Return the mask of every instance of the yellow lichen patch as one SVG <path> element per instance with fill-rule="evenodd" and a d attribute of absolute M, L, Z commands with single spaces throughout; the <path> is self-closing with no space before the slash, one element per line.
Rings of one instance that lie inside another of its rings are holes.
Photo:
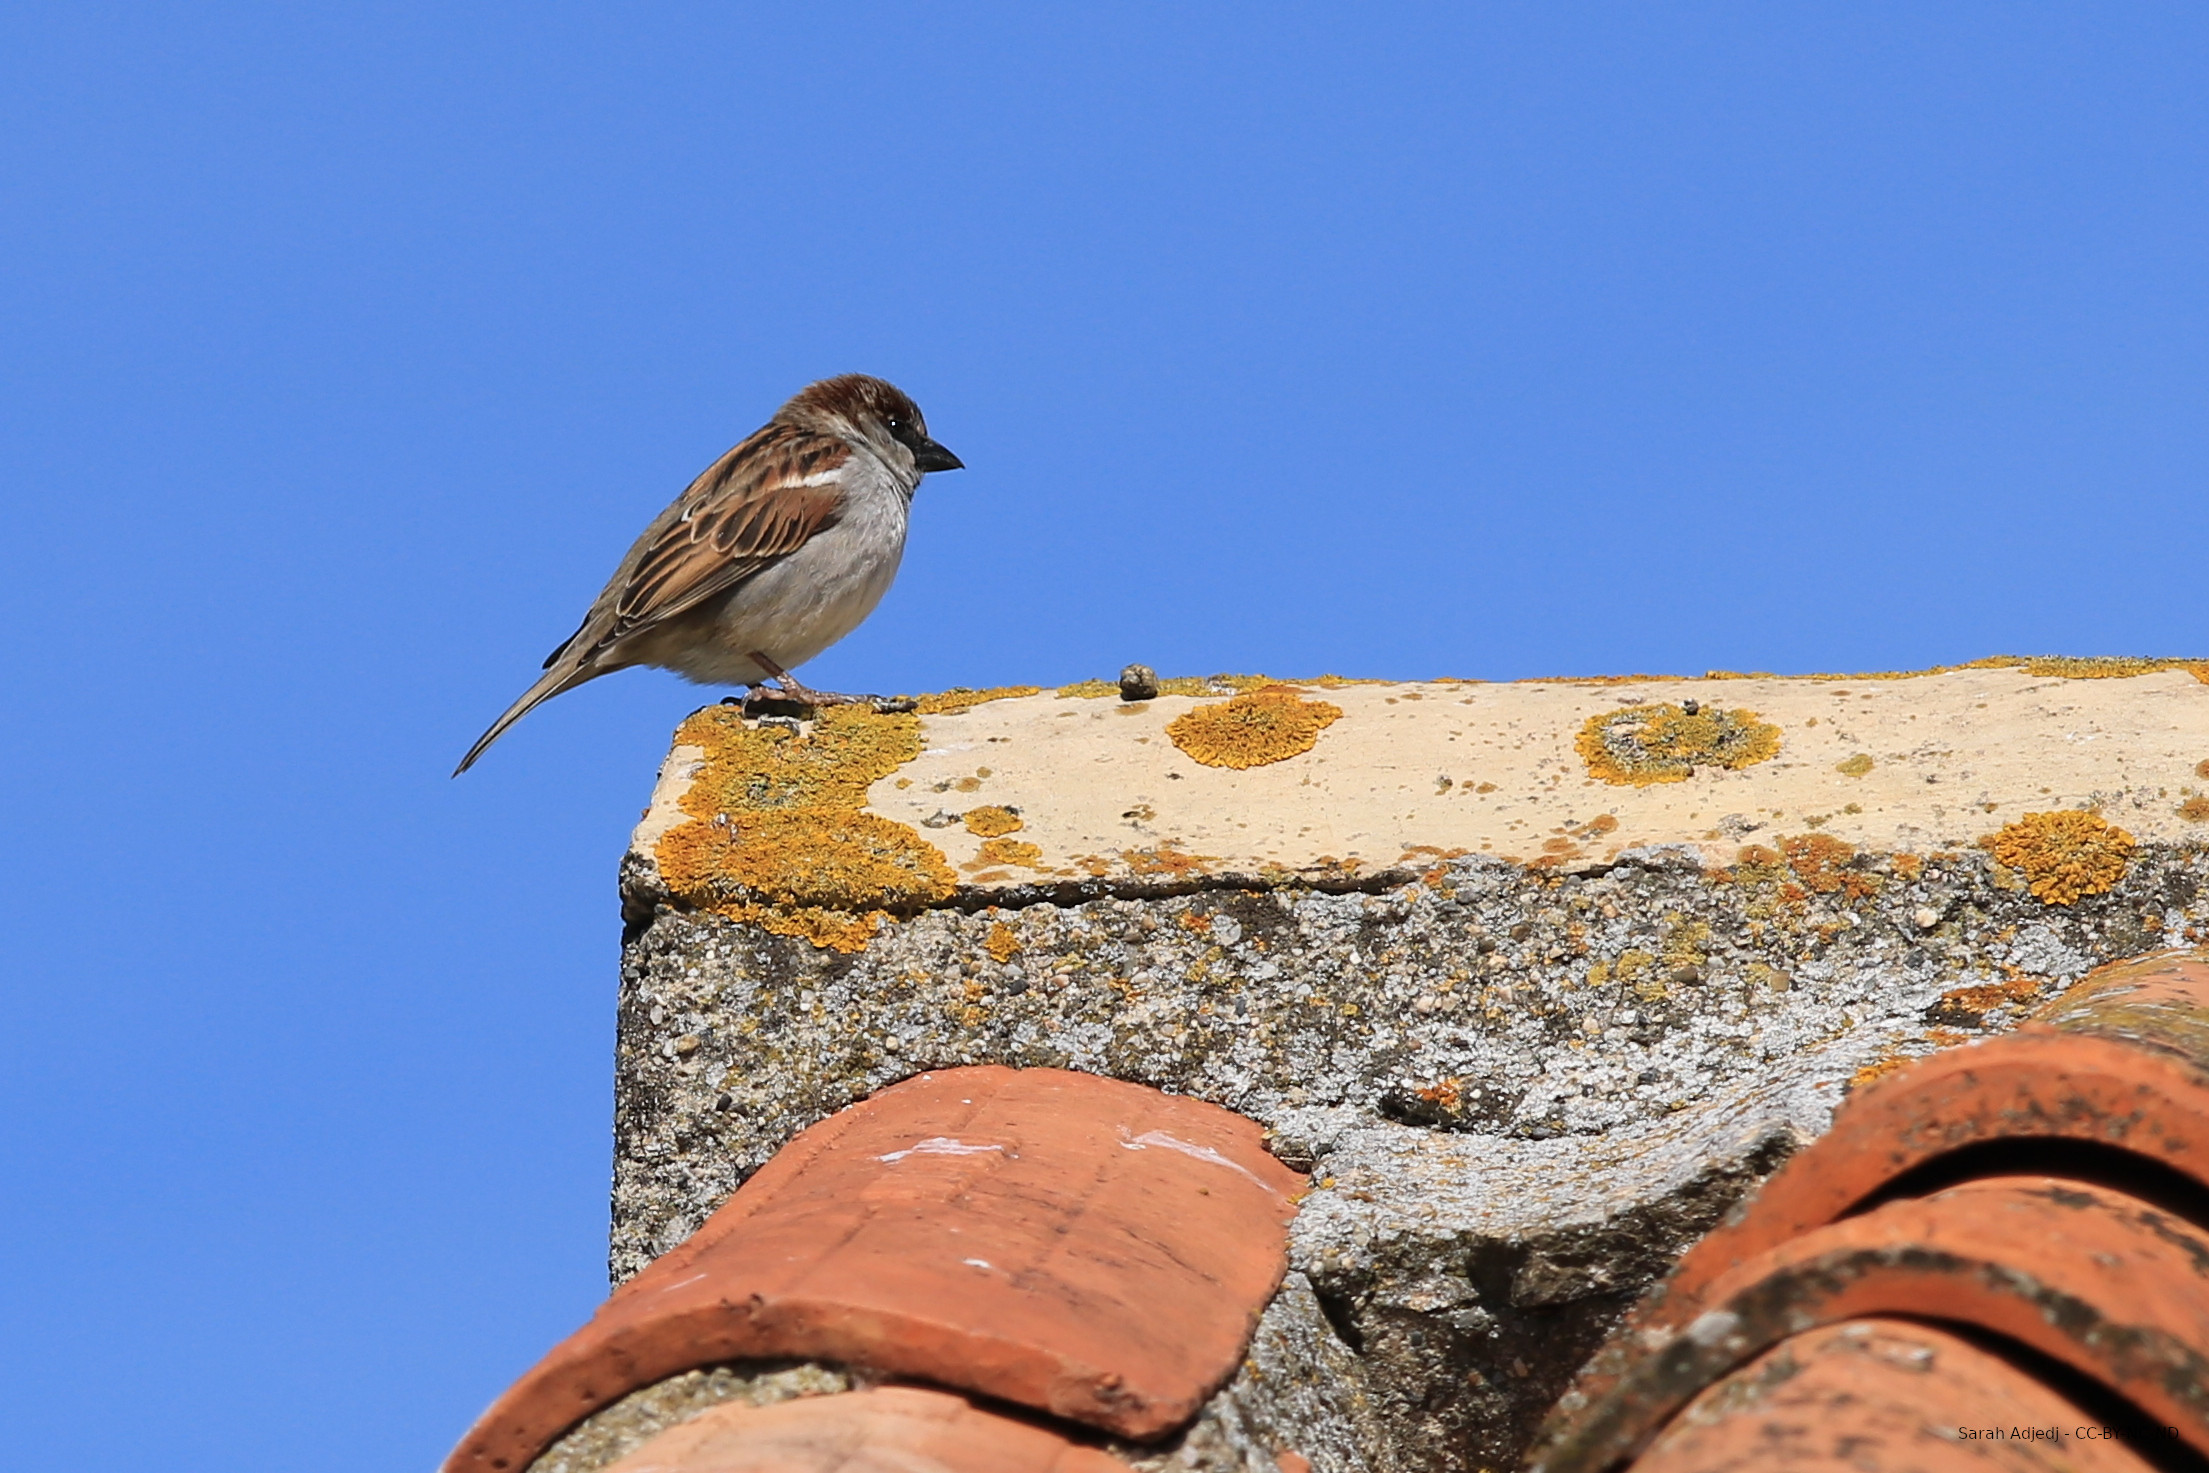
<path fill-rule="evenodd" d="M 816 907 L 779 907 L 744 903 L 714 908 L 714 912 L 729 919 L 753 925 L 770 932 L 802 939 L 821 949 L 850 953 L 862 950 L 878 931 L 887 914 L 881 911 L 849 912 Z"/>
<path fill-rule="evenodd" d="M 1239 769 L 1273 764 L 1312 750 L 1320 732 L 1342 716 L 1341 708 L 1327 702 L 1305 700 L 1294 686 L 1270 685 L 1239 695 L 1223 704 L 1193 708 L 1170 723 L 1166 729 L 1175 746 L 1202 765 Z"/>
<path fill-rule="evenodd" d="M 1576 738 L 1576 747 L 1592 775 L 1609 783 L 1640 786 L 1685 781 L 1699 765 L 1737 770 L 1768 759 L 1780 750 L 1780 730 L 1745 709 L 1724 710 L 1658 702 L 1591 716 Z"/>
<path fill-rule="evenodd" d="M 711 904 L 748 900 L 788 906 L 819 906 L 843 910 L 912 909 L 947 897 L 955 884 L 942 854 L 905 825 L 857 810 L 795 809 L 734 814 L 677 826 L 662 838 L 657 852 L 663 877 L 677 895 Z"/>
<path fill-rule="evenodd" d="M 2188 799 L 2180 805 L 2177 811 L 2181 818 L 2190 822 L 2209 822 L 2209 797 L 2197 795 Z"/>
<path fill-rule="evenodd" d="M 1041 856 L 1041 850 L 1036 844 L 1005 838 L 992 838 L 980 845 L 974 864 L 982 866 L 996 866 L 1015 865 L 1033 868 Z"/>
<path fill-rule="evenodd" d="M 1011 927 L 1001 920 L 992 924 L 984 943 L 985 949 L 994 961 L 1000 964 L 1007 962 L 1020 951 L 1021 947 L 1017 935 Z"/>
<path fill-rule="evenodd" d="M 1888 1055 L 1863 1066 L 1854 1072 L 1844 1087 L 1844 1093 L 1851 1093 L 1905 1067 L 1915 1061 L 1911 1055 L 1896 1053 Z"/>
<path fill-rule="evenodd" d="M 2205 683 L 2209 683 L 2209 661 L 2170 658 L 2091 657 L 2026 657 L 2015 662 L 2022 665 L 2028 674 L 2036 676 L 2056 676 L 2069 679 L 2122 678 L 2174 669 L 2184 669 Z M 2005 657 L 1977 663 L 1985 666 L 2011 662 Z"/>
<path fill-rule="evenodd" d="M 739 707 L 716 704 L 695 713 L 676 730 L 674 742 L 702 747 L 706 760 L 682 799 L 683 809 L 694 816 L 788 808 L 860 808 L 871 784 L 919 755 L 922 744 L 919 719 L 912 715 L 880 715 L 861 705 L 827 707 L 803 736 L 785 726 L 746 725 Z"/>
<path fill-rule="evenodd" d="M 1017 685 L 981 689 L 959 688 L 919 697 L 916 708 L 917 713 L 923 715 L 944 715 L 964 712 L 979 704 L 1040 694 L 1042 687 L 1030 685 Z"/>
<path fill-rule="evenodd" d="M 1817 681 L 1877 681 L 1906 680 L 1967 670 L 2016 668 L 2031 676 L 2073 679 L 2122 678 L 2176 669 L 2187 671 L 2198 680 L 2209 684 L 2209 660 L 2192 658 L 2086 657 L 2046 656 L 2036 657 L 1996 656 L 1972 661 L 1913 670 L 1844 673 L 1820 672 L 1786 677 L 1770 671 L 1707 670 L 1701 678 L 1709 680 L 1798 679 Z M 1672 674 L 1633 674 L 1597 677 L 1575 676 L 1529 678 L 1518 683 L 1569 684 L 1591 686 L 1621 685 L 1693 678 Z"/>
<path fill-rule="evenodd" d="M 2130 834 L 2089 811 L 2070 810 L 2058 812 L 2030 813 L 1980 842 L 2000 864 L 2021 872 L 2032 895 L 2046 903 L 2068 905 L 2084 896 L 2107 892 L 2123 877 L 2137 843 Z"/>
<path fill-rule="evenodd" d="M 861 811 L 870 785 L 920 753 L 920 721 L 915 714 L 879 714 L 864 706 L 829 707 L 802 733 L 784 725 L 748 725 L 736 706 L 711 706 L 691 716 L 677 731 L 675 741 L 701 748 L 705 757 L 680 804 L 693 817 L 664 833 L 654 851 L 664 882 L 675 897 L 695 907 L 841 951 L 863 948 L 887 912 L 916 909 L 949 896 L 956 883 L 942 853 L 910 827 Z"/>
<path fill-rule="evenodd" d="M 964 826 L 970 832 L 984 838 L 994 838 L 1021 830 L 1025 823 L 1016 811 L 1007 807 L 991 805 L 969 810 L 964 816 Z"/>
<path fill-rule="evenodd" d="M 1058 687 L 1055 692 L 1056 696 L 1063 699 L 1093 699 L 1119 695 L 1118 683 L 1095 679 L 1090 679 Z"/>
<path fill-rule="evenodd" d="M 1857 753 L 1837 764 L 1835 770 L 1845 776 L 1852 778 L 1861 778 L 1873 770 L 1875 760 L 1866 753 Z"/>
<path fill-rule="evenodd" d="M 1786 992 L 1792 989 L 1792 980 L 1788 974 L 1762 962 L 1751 962 L 1746 969 L 1749 982 L 1754 986 L 1778 992 Z"/>

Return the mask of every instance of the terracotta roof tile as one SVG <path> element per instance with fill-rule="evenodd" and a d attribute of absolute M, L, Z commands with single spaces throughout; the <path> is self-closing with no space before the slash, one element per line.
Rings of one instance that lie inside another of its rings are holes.
<path fill-rule="evenodd" d="M 1657 1353 L 1646 1356 L 1536 1464 L 1550 1473 L 1597 1473 L 1641 1448 L 1691 1398 L 1796 1331 L 1857 1318 L 1903 1314 L 1986 1331 L 2060 1362 L 2177 1431 L 2199 1453 L 2209 1448 L 2209 1234 L 2119 1192 L 2050 1177 L 1976 1179 L 1928 1196 L 1898 1201 L 1804 1234 L 1719 1275 L 1705 1290 L 1706 1312 Z"/>
<path fill-rule="evenodd" d="M 1942 1050 L 1878 1081 L 1849 1100 L 1827 1132 L 1788 1161 L 1730 1220 L 1697 1243 L 1580 1378 L 1551 1425 L 1554 1437 L 1567 1419 L 1608 1392 L 1642 1345 L 1667 1338 L 1704 1311 L 1711 1282 L 1739 1263 L 1891 1196 L 1923 1192 L 1974 1176 L 2027 1169 L 2108 1182 L 2159 1202 L 2187 1196 L 2205 1208 L 2194 1214 L 2209 1227 L 2209 950 L 2167 951 L 2100 968 L 2045 1006 L 2020 1032 L 1967 1047 Z"/>
<path fill-rule="evenodd" d="M 930 1072 L 895 1086 L 799 1134 L 685 1242 L 619 1289 L 594 1318 L 517 1382 L 478 1422 L 445 1465 L 449 1473 L 516 1473 L 568 1426 L 633 1390 L 698 1365 L 751 1357 L 789 1356 L 851 1363 L 979 1392 L 1143 1439 L 1185 1422 L 1231 1371 L 1285 1267 L 1286 1231 L 1303 1179 L 1266 1153 L 1258 1125 L 1222 1108 L 1137 1085 L 1067 1071 L 990 1066 Z"/>
<path fill-rule="evenodd" d="M 936 1469 L 966 1473 L 1128 1473 L 1127 1465 L 1098 1449 L 1076 1445 L 1058 1432 L 979 1409 L 957 1395 L 919 1388 L 886 1388 L 794 1400 L 763 1407 L 723 1405 L 668 1430 L 608 1466 L 603 1473 L 913 1473 Z"/>
<path fill-rule="evenodd" d="M 2115 1440 L 2068 1435 L 2099 1420 L 2001 1358 L 1942 1330 L 1891 1318 L 1830 1326 L 1788 1339 L 1700 1395 L 1633 1464 L 1635 1473 L 1986 1473 L 1988 1469 L 2067 1468 L 2076 1473 L 2147 1473 L 2153 1465 Z M 2011 1439 L 2013 1429 L 2061 1429 L 2062 1442 Z"/>

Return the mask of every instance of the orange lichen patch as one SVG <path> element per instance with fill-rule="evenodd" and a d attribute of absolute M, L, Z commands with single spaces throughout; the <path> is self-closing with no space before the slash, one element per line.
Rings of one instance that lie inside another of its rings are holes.
<path fill-rule="evenodd" d="M 981 689 L 959 688 L 920 697 L 915 711 L 922 715 L 941 715 L 962 713 L 979 704 L 1040 694 L 1043 688 L 1031 685 L 1016 685 Z"/>
<path fill-rule="evenodd" d="M 1861 778 L 1870 772 L 1875 764 L 1873 759 L 1866 753 L 1857 753 L 1837 764 L 1835 770 L 1845 776 L 1852 778 Z"/>
<path fill-rule="evenodd" d="M 2045 979 L 2016 972 L 2003 982 L 1964 986 L 1944 993 L 1927 1009 L 1926 1017 L 1930 1022 L 1975 1028 L 1983 1026 L 1989 1014 L 2013 1011 L 2036 1002 L 2045 985 Z"/>
<path fill-rule="evenodd" d="M 664 881 L 675 898 L 701 909 L 844 952 L 861 949 L 889 911 L 916 909 L 949 896 L 955 881 L 942 853 L 910 827 L 861 811 L 868 787 L 920 753 L 920 723 L 916 714 L 880 714 L 861 706 L 826 707 L 807 731 L 746 723 L 738 707 L 713 706 L 696 713 L 679 727 L 674 741 L 701 748 L 705 758 L 680 803 L 692 818 L 663 834 L 654 852 Z"/>
<path fill-rule="evenodd" d="M 1015 865 L 1033 868 L 1041 856 L 1041 850 L 1036 844 L 1005 838 L 994 838 L 986 841 L 980 846 L 974 863 L 983 866 Z"/>
<path fill-rule="evenodd" d="M 1416 1096 L 1446 1111 L 1454 1111 L 1460 1108 L 1464 1101 L 1464 1089 L 1462 1080 L 1455 1076 L 1443 1078 L 1428 1086 L 1413 1090 Z"/>
<path fill-rule="evenodd" d="M 871 785 L 919 755 L 922 744 L 919 720 L 913 715 L 880 715 L 861 705 L 828 707 L 802 736 L 785 726 L 747 725 L 738 706 L 715 705 L 696 712 L 678 727 L 673 742 L 700 746 L 706 758 L 681 801 L 685 811 L 701 819 L 718 813 L 787 808 L 860 808 Z"/>
<path fill-rule="evenodd" d="M 1780 750 L 1780 728 L 1760 721 L 1752 711 L 1697 707 L 1693 712 L 1681 704 L 1657 703 L 1629 707 L 1589 718 L 1576 738 L 1576 748 L 1593 776 L 1613 784 L 1640 786 L 1686 781 L 1700 765 L 1737 770 L 1768 759 Z"/>
<path fill-rule="evenodd" d="M 1123 850 L 1119 858 L 1132 874 L 1139 876 L 1194 877 L 1206 873 L 1209 865 L 1216 862 L 1216 856 L 1190 854 L 1181 849 L 1178 841 L 1169 841 L 1154 848 Z"/>
<path fill-rule="evenodd" d="M 1022 949 L 1017 935 L 1011 927 L 1001 920 L 992 924 L 984 943 L 985 950 L 992 959 L 1000 964 L 1007 962 Z"/>
<path fill-rule="evenodd" d="M 657 851 L 663 877 L 675 893 L 717 901 L 755 900 L 783 906 L 817 906 L 851 911 L 917 908 L 950 895 L 953 881 L 942 853 L 906 826 L 865 812 L 830 809 L 800 809 L 745 813 L 680 825 L 663 838 Z"/>
<path fill-rule="evenodd" d="M 969 810 L 964 816 L 964 826 L 970 832 L 984 838 L 994 838 L 1021 830 L 1025 823 L 1016 811 L 1007 807 L 991 805 Z"/>
<path fill-rule="evenodd" d="M 2197 764 L 2194 770 L 2196 775 L 2204 779 L 2209 779 L 2209 759 L 2205 759 Z"/>
<path fill-rule="evenodd" d="M 2071 657 L 2026 657 L 2014 662 L 2005 657 L 1974 663 L 1983 666 L 2011 663 L 2021 664 L 2028 674 L 2036 676 L 2058 676 L 2064 678 L 2121 678 L 2173 669 L 2184 669 L 2205 683 L 2209 683 L 2209 661 L 2177 658 Z"/>
<path fill-rule="evenodd" d="M 2177 811 L 2181 818 L 2190 822 L 2209 822 L 2209 797 L 2197 795 L 2188 799 L 2180 805 Z"/>
<path fill-rule="evenodd" d="M 1182 714 L 1166 727 L 1175 746 L 1202 765 L 1239 769 L 1272 764 L 1312 750 L 1320 732 L 1342 716 L 1342 710 L 1331 703 L 1305 700 L 1296 687 L 1269 684 L 1219 705 L 1200 706 Z"/>
<path fill-rule="evenodd" d="M 1924 862 L 1922 857 L 1914 854 L 1898 852 L 1889 856 L 1888 861 L 1895 875 L 1906 882 L 1916 880 L 1922 872 Z"/>
<path fill-rule="evenodd" d="M 2137 843 L 2130 834 L 2089 811 L 2030 813 L 1980 842 L 2000 863 L 2023 874 L 2030 893 L 2047 904 L 2069 905 L 2083 896 L 2107 892 L 2123 877 Z"/>
<path fill-rule="evenodd" d="M 1213 923 L 1211 915 L 1189 911 L 1181 914 L 1178 919 L 1178 924 L 1185 930 L 1197 935 L 1210 935 Z"/>
<path fill-rule="evenodd" d="M 1850 845 L 1829 835 L 1811 834 L 1782 838 L 1779 843 L 1788 865 L 1808 892 L 1822 894 L 1842 892 L 1847 900 L 1856 900 L 1874 893 L 1878 887 L 1873 877 L 1846 867 L 1856 854 Z"/>
<path fill-rule="evenodd" d="M 1914 1062 L 1914 1056 L 1896 1053 L 1888 1055 L 1866 1064 L 1854 1072 L 1844 1086 L 1844 1093 L 1851 1093 Z"/>

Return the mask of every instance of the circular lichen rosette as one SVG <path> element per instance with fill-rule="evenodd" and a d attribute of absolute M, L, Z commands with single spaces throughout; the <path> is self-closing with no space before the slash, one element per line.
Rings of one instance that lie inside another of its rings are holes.
<path fill-rule="evenodd" d="M 2022 818 L 1980 841 L 1997 862 L 2020 873 L 2031 893 L 2046 904 L 2068 905 L 2085 896 L 2107 892 L 2123 878 L 2138 844 L 2129 832 L 2086 810 L 2027 813 Z"/>
<path fill-rule="evenodd" d="M 1208 766 L 1241 769 L 1273 764 L 1312 750 L 1321 731 L 1343 715 L 1341 708 L 1325 701 L 1306 700 L 1298 687 L 1275 683 L 1239 695 L 1224 703 L 1194 707 L 1168 724 L 1167 733 L 1175 746 L 1195 761 Z"/>
<path fill-rule="evenodd" d="M 1745 709 L 1721 710 L 1692 702 L 1641 704 L 1591 717 L 1583 726 L 1575 744 L 1592 775 L 1608 783 L 1639 786 L 1686 781 L 1698 766 L 1738 770 L 1769 759 L 1780 750 L 1780 729 Z"/>

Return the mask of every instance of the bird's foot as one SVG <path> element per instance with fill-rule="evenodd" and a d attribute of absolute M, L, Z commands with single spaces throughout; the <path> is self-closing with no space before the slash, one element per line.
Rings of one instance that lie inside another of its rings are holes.
<path fill-rule="evenodd" d="M 820 691 L 803 685 L 786 673 L 776 678 L 784 698 L 815 707 L 862 705 L 869 706 L 879 714 L 910 712 L 917 707 L 917 700 L 908 696 L 889 697 L 870 694 L 857 694 Z"/>
<path fill-rule="evenodd" d="M 802 684 L 790 673 L 762 652 L 754 651 L 750 657 L 777 683 L 781 699 L 814 708 L 843 705 L 868 705 L 880 714 L 908 712 L 916 709 L 917 701 L 910 697 L 889 697 L 816 691 Z M 748 702 L 761 700 L 764 686 L 755 684 Z"/>
<path fill-rule="evenodd" d="M 776 716 L 808 716 L 825 707 L 865 704 L 879 714 L 894 714 L 914 711 L 918 701 L 908 696 L 891 697 L 818 691 L 782 676 L 775 687 L 753 686 L 744 697 L 726 697 L 722 703 L 739 706 L 747 717 Z"/>

